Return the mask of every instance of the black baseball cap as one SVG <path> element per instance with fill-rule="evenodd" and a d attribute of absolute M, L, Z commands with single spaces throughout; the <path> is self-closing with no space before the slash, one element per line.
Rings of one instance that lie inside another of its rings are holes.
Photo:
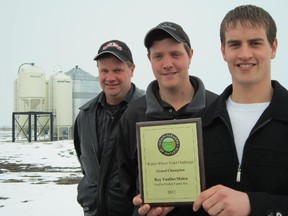
<path fill-rule="evenodd" d="M 167 33 L 175 39 L 176 41 L 186 43 L 188 44 L 191 49 L 190 40 L 188 36 L 180 25 L 177 24 L 172 22 L 163 22 L 158 25 L 150 30 L 149 30 L 144 39 L 144 44 L 147 49 L 149 49 L 152 45 L 153 40 L 154 36 L 158 34 L 160 32 L 158 31 L 163 31 Z"/>
<path fill-rule="evenodd" d="M 120 60 L 124 62 L 129 61 L 133 63 L 133 59 L 131 51 L 127 45 L 123 42 L 118 40 L 110 40 L 112 41 L 108 41 L 102 44 L 98 51 L 98 53 L 94 59 L 94 60 L 98 60 L 104 54 L 109 54 L 109 53 L 115 56 Z"/>

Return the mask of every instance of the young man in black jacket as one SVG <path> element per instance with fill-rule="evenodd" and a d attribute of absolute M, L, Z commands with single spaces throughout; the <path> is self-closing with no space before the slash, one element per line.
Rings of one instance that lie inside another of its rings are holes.
<path fill-rule="evenodd" d="M 117 129 L 119 120 L 129 103 L 143 95 L 144 91 L 137 88 L 131 81 L 135 67 L 130 49 L 124 42 L 117 40 L 112 40 L 102 44 L 95 59 L 98 68 L 100 85 L 103 91 L 92 100 L 81 107 L 75 123 L 74 138 L 74 143 L 78 158 L 80 162 L 83 174 L 84 175 L 78 186 L 78 195 L 77 199 L 79 203 L 83 208 L 85 216 L 127 216 L 129 211 L 127 204 L 126 198 L 121 190 L 119 182 L 118 173 L 116 147 L 116 140 L 118 129 Z"/>
<path fill-rule="evenodd" d="M 203 191 L 195 201 L 193 207 L 194 213 L 183 213 L 180 215 L 217 215 L 221 216 L 276 215 L 288 215 L 288 95 L 288 91 L 276 81 L 271 80 L 271 60 L 275 58 L 278 44 L 276 36 L 277 29 L 274 21 L 270 14 L 262 8 L 252 5 L 243 5 L 229 11 L 222 21 L 220 33 L 222 55 L 228 66 L 232 79 L 232 85 L 228 86 L 215 102 L 198 114 L 202 117 L 206 182 L 207 190 Z M 157 208 L 150 209 L 149 216 L 158 215 L 166 215 L 172 208 Z M 142 215 L 146 215 L 150 205 L 144 205 L 139 211 Z M 141 198 L 134 199 L 136 205 L 141 204 Z"/>
<path fill-rule="evenodd" d="M 193 52 L 189 38 L 180 25 L 170 22 L 163 22 L 150 30 L 146 35 L 144 41 L 145 46 L 148 52 L 147 56 L 151 64 L 154 75 L 156 79 L 149 84 L 146 91 L 146 95 L 130 104 L 120 120 L 120 129 L 118 147 L 118 156 L 120 168 L 120 181 L 125 194 L 131 203 L 131 211 L 133 208 L 132 199 L 138 192 L 138 168 L 136 142 L 136 122 L 190 118 L 198 111 L 208 105 L 216 99 L 217 95 L 205 89 L 204 85 L 198 77 L 193 76 L 189 76 L 189 67 L 192 60 Z"/>

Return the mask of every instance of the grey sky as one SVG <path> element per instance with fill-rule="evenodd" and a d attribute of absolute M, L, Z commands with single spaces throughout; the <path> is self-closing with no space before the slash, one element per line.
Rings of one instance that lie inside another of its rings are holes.
<path fill-rule="evenodd" d="M 13 82 L 17 78 L 18 68 L 22 63 L 31 62 L 42 68 L 47 77 L 62 69 L 65 73 L 77 65 L 85 71 L 97 76 L 97 69 L 93 59 L 102 43 L 111 39 L 119 39 L 125 41 L 131 48 L 136 66 L 133 82 L 144 89 L 150 81 L 154 79 L 143 43 L 144 36 L 148 30 L 163 21 L 171 21 L 180 24 L 185 30 L 189 36 L 194 50 L 194 54 L 190 68 L 190 74 L 198 76 L 203 80 L 207 89 L 220 93 L 230 82 L 230 76 L 226 64 L 222 58 L 220 50 L 219 27 L 221 20 L 229 10 L 241 4 L 254 4 L 262 7 L 268 11 L 276 21 L 278 29 L 278 39 L 279 43 L 277 55 L 272 65 L 272 78 L 280 81 L 288 89 L 287 69 L 288 39 L 287 11 L 288 2 L 281 0 L 269 1 L 265 0 L 239 1 L 223 0 L 219 1 L 199 0 L 147 0 L 143 1 L 131 0 L 110 0 L 106 1 L 90 0 L 2 0 L 0 11 L 0 26 L 1 30 L 0 51 L 1 67 L 0 92 L 1 101 L 0 120 L 0 126 L 10 126 L 12 121 L 13 103 Z"/>

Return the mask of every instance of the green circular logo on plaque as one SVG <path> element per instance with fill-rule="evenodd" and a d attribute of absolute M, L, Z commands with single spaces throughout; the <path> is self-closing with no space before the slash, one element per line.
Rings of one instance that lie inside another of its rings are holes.
<path fill-rule="evenodd" d="M 161 153 L 166 156 L 171 156 L 176 154 L 179 150 L 180 146 L 180 142 L 177 136 L 171 133 L 165 133 L 167 134 L 163 134 L 158 140 L 158 148 Z"/>

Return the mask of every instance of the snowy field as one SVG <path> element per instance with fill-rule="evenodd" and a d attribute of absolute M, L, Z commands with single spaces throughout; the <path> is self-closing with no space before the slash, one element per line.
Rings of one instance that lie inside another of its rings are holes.
<path fill-rule="evenodd" d="M 30 142 L 24 141 L 11 143 L 11 131 L 0 131 L 0 216 L 17 216 L 21 215 L 26 216 L 49 216 L 53 215 L 58 216 L 83 216 L 82 209 L 76 200 L 77 192 L 77 185 L 82 175 L 80 171 L 79 163 L 76 157 L 72 140 L 67 140 L 51 142 Z"/>

